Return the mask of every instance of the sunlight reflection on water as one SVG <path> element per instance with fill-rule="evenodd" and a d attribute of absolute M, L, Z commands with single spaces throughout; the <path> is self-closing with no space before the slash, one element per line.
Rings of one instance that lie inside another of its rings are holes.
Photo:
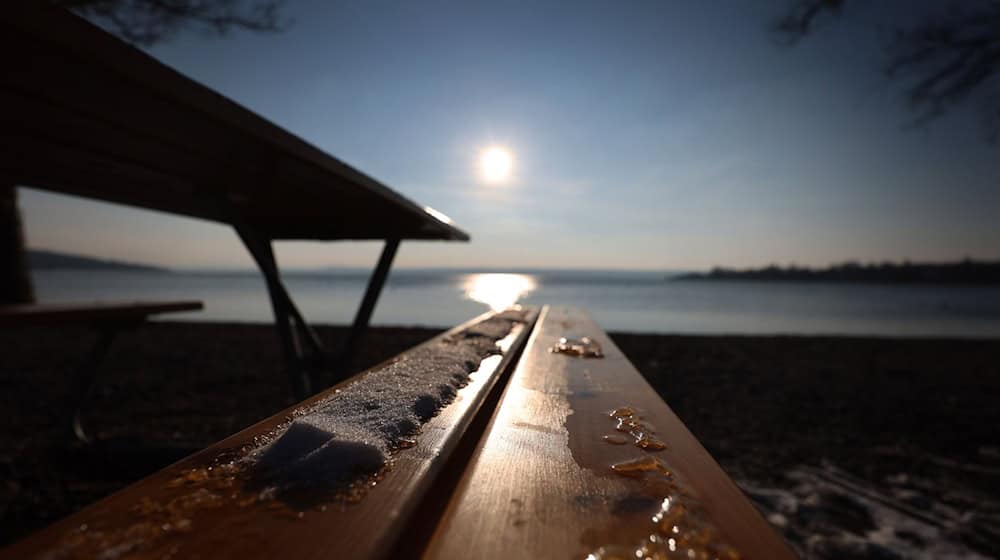
<path fill-rule="evenodd" d="M 495 311 L 501 311 L 510 307 L 517 303 L 520 299 L 536 289 L 537 285 L 536 279 L 532 275 L 501 273 L 470 274 L 465 280 L 463 289 L 466 298 L 475 301 L 485 304 Z"/>

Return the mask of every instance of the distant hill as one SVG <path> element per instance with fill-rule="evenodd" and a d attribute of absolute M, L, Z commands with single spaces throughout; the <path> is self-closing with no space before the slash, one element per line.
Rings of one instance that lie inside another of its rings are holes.
<path fill-rule="evenodd" d="M 825 268 L 780 267 L 775 265 L 756 269 L 739 269 L 713 268 L 709 273 L 694 273 L 674 277 L 673 280 L 737 280 L 785 282 L 877 283 L 884 284 L 1000 284 L 1000 262 L 966 260 L 953 263 L 894 263 L 862 264 L 850 262 Z"/>
<path fill-rule="evenodd" d="M 30 268 L 34 270 L 45 269 L 90 269 L 142 271 L 151 272 L 167 272 L 168 269 L 153 266 L 130 263 L 119 261 L 101 259 L 85 256 L 68 254 L 45 250 L 29 249 L 27 253 Z"/>

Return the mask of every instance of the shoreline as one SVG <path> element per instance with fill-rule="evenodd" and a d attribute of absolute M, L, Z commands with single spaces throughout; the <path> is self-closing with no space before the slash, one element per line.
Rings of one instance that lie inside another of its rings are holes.
<path fill-rule="evenodd" d="M 802 470 L 833 468 L 876 490 L 896 489 L 905 476 L 907 492 L 990 521 L 982 531 L 1000 536 L 997 512 L 979 510 L 1000 502 L 1000 447 L 993 433 L 1000 419 L 1000 339 L 918 338 L 837 336 L 671 335 L 612 332 L 610 336 L 695 435 L 792 543 L 810 522 L 840 527 L 849 521 L 814 515 L 801 520 L 781 509 L 774 492 L 791 492 L 802 485 Z M 0 497 L 3 525 L 0 543 L 10 542 L 172 462 L 177 454 L 204 447 L 290 405 L 276 334 L 268 324 L 156 321 L 119 335 L 101 372 L 101 381 L 84 415 L 90 429 L 106 441 L 125 442 L 125 447 L 164 448 L 165 453 L 114 459 L 59 450 L 58 414 L 75 364 L 85 355 L 96 334 L 86 328 L 22 329 L 3 333 L 7 348 L 0 371 L 2 407 L 9 421 L 0 440 L 0 465 L 9 480 Z M 360 346 L 355 370 L 368 368 L 444 330 L 415 327 L 372 327 Z M 335 349 L 347 327 L 316 326 L 321 338 Z"/>

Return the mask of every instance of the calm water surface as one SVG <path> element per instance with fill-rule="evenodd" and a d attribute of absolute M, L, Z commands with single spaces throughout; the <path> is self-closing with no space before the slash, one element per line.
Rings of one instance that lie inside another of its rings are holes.
<path fill-rule="evenodd" d="M 660 333 L 801 334 L 854 334 L 858 335 L 1000 337 L 1000 287 L 966 286 L 895 286 L 875 285 L 670 281 L 664 273 L 642 272 L 537 271 L 514 274 L 495 274 L 466 271 L 397 270 L 393 272 L 376 309 L 373 324 L 450 327 L 486 310 L 489 304 L 500 307 L 515 301 L 530 304 L 564 304 L 584 307 L 605 330 Z M 33 273 L 39 300 L 47 302 L 148 299 L 201 299 L 206 306 L 203 312 L 171 316 L 176 319 L 214 321 L 269 322 L 272 318 L 264 283 L 256 273 L 188 272 L 158 273 L 123 271 L 40 270 Z M 325 272 L 289 272 L 284 280 L 307 319 L 317 324 L 350 322 L 367 282 L 368 271 L 345 270 Z"/>

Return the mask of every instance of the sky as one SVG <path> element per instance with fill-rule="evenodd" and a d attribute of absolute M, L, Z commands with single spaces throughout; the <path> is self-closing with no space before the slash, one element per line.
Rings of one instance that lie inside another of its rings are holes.
<path fill-rule="evenodd" d="M 275 34 L 235 32 L 221 38 L 191 29 L 147 50 L 153 56 L 415 200 L 444 212 L 473 237 L 470 243 L 404 242 L 395 263 L 403 267 L 702 269 L 717 265 L 743 267 L 773 263 L 818 266 L 845 261 L 992 259 L 1000 258 L 1000 146 L 987 143 L 973 102 L 926 126 L 915 128 L 902 101 L 902 84 L 883 75 L 886 22 L 899 21 L 910 2 L 884 2 L 877 8 L 859 6 L 794 48 L 778 46 L 768 27 L 789 6 L 787 1 L 416 2 L 288 0 L 283 8 L 286 30 Z M 24 189 L 20 199 L 29 246 L 180 268 L 249 268 L 253 263 L 230 229 L 216 224 Z M 278 243 L 278 259 L 284 267 L 372 266 L 379 243 Z M 484 180 L 478 162 L 490 146 L 503 146 L 512 158 L 511 176 L 497 184 Z"/>

